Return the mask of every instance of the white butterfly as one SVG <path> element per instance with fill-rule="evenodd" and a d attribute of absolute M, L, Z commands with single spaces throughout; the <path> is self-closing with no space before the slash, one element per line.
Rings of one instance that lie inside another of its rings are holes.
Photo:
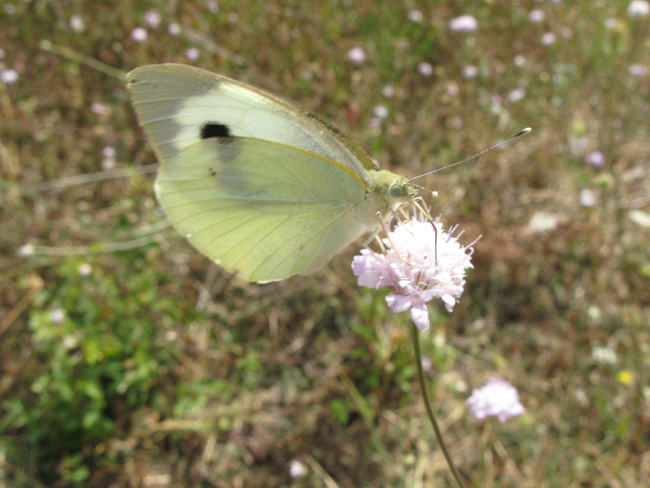
<path fill-rule="evenodd" d="M 161 164 L 155 186 L 157 198 L 173 225 L 203 254 L 247 281 L 268 282 L 315 271 L 344 247 L 365 233 L 376 231 L 394 209 L 415 199 L 417 188 L 404 177 L 377 168 L 365 152 L 341 132 L 304 109 L 270 93 L 222 76 L 189 66 L 172 64 L 139 67 L 126 76 L 138 119 Z"/>

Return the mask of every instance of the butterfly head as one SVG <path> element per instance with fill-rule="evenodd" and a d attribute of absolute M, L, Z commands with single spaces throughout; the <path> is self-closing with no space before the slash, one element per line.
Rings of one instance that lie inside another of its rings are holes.
<path fill-rule="evenodd" d="M 408 179 L 400 175 L 384 170 L 371 172 L 371 176 L 372 184 L 370 192 L 378 196 L 383 198 L 387 208 L 394 210 L 404 205 L 412 202 L 417 197 L 418 187 L 410 183 Z"/>

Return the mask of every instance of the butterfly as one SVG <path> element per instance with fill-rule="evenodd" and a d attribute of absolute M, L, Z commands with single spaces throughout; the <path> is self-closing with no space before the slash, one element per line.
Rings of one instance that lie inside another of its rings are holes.
<path fill-rule="evenodd" d="M 340 131 L 305 109 L 267 91 L 194 67 L 177 64 L 161 64 L 140 67 L 127 74 L 127 84 L 137 118 L 160 163 L 155 185 L 156 198 L 174 226 L 198 251 L 246 281 L 269 282 L 316 271 L 343 248 L 364 234 L 376 232 L 399 207 L 413 201 L 417 195 L 417 187 L 404 177 L 378 168 L 365 152 Z"/>

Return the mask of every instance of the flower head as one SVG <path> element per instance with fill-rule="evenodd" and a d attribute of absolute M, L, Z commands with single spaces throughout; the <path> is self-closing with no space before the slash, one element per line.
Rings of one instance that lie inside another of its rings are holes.
<path fill-rule="evenodd" d="M 350 49 L 348 53 L 348 58 L 353 64 L 357 65 L 361 65 L 366 59 L 366 53 L 364 49 L 360 47 L 355 47 Z"/>
<path fill-rule="evenodd" d="M 144 42 L 147 40 L 148 34 L 146 30 L 141 27 L 137 27 L 133 29 L 131 33 L 131 37 L 134 41 L 139 42 Z"/>
<path fill-rule="evenodd" d="M 451 31 L 460 32 L 471 32 L 477 30 L 478 24 L 476 18 L 470 15 L 464 15 L 451 19 L 448 24 Z"/>
<path fill-rule="evenodd" d="M 628 5 L 627 12 L 628 16 L 633 17 L 640 17 L 647 16 L 650 12 L 650 3 L 645 0 L 634 0 Z"/>
<path fill-rule="evenodd" d="M 3 83 L 8 84 L 12 84 L 17 82 L 19 78 L 19 76 L 16 70 L 9 68 L 1 71 L 0 72 L 0 79 Z"/>
<path fill-rule="evenodd" d="M 363 248 L 360 255 L 353 257 L 352 268 L 360 286 L 377 289 L 384 286 L 389 286 L 394 289 L 385 300 L 394 312 L 402 312 L 411 309 L 411 318 L 421 331 L 427 330 L 430 324 L 426 303 L 435 298 L 440 298 L 450 312 L 463 291 L 465 270 L 472 267 L 471 258 L 473 251 L 472 244 L 463 247 L 454 236 L 455 227 L 448 232 L 444 231 L 441 223 L 430 221 L 422 215 L 405 222 L 398 222 L 394 230 L 388 232 L 383 242 L 387 249 L 382 255 Z"/>
<path fill-rule="evenodd" d="M 596 151 L 592 151 L 585 155 L 585 162 L 597 168 L 602 168 L 605 163 L 605 157 L 602 152 Z"/>
<path fill-rule="evenodd" d="M 473 390 L 471 395 L 466 401 L 472 414 L 478 419 L 482 419 L 489 416 L 496 416 L 502 424 L 508 418 L 520 415 L 525 411 L 519 400 L 517 389 L 510 383 L 500 378 L 491 378 L 482 388 Z"/>

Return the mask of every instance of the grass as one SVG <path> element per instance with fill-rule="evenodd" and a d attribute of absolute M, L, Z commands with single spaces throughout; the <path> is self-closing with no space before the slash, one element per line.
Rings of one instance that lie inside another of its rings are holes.
<path fill-rule="evenodd" d="M 0 18 L 1 67 L 17 70 L 18 82 L 0 86 L 0 480 L 5 486 L 371 487 L 454 486 L 425 417 L 409 340 L 409 315 L 390 313 L 382 294 L 358 288 L 348 265 L 356 249 L 347 249 L 318 274 L 267 285 L 247 285 L 207 261 L 165 224 L 152 192 L 155 158 L 136 122 L 121 75 L 142 64 L 173 62 L 191 63 L 279 93 L 327 118 L 371 152 L 383 167 L 411 176 L 458 161 L 531 125 L 533 133 L 505 150 L 419 181 L 441 195 L 431 203 L 447 224 L 460 223 L 469 241 L 481 234 L 463 298 L 452 314 L 431 306 L 432 329 L 420 335 L 436 411 L 458 468 L 471 487 L 645 487 L 650 476 L 649 374 L 650 258 L 647 250 L 650 191 L 649 77 L 631 75 L 631 65 L 649 66 L 647 18 L 627 16 L 628 2 L 466 2 L 462 9 L 454 2 L 278 2 L 219 2 L 149 3 L 34 2 L 5 3 Z M 516 385 L 527 414 L 502 423 L 472 419 L 464 403 L 470 392 L 496 374 Z M 448 20 L 467 13 L 479 20 L 476 33 L 450 32 Z M 365 49 L 366 61 L 357 67 L 346 58 L 353 46 Z M 602 169 L 584 162 L 591 150 L 605 155 Z M 597 203 L 589 208 L 580 204 L 580 191 L 592 190 Z M 288 470 L 295 459 L 304 464 L 305 477 L 291 477 Z M 146 28 L 148 40 L 139 43 L 131 35 L 135 27 Z M 148 10 L 161 14 L 157 28 L 145 22 Z M 381 122 L 371 120 L 378 104 L 389 110 Z M 545 12 L 541 23 L 528 20 L 533 8 Z M 415 7 L 423 14 L 421 23 L 407 19 Z M 198 48 L 198 60 L 187 59 L 187 48 Z M 551 223 L 545 231 L 530 223 L 541 219 Z M 172 22 L 181 27 L 179 36 L 167 33 Z M 469 65 L 477 68 L 476 77 L 463 76 Z M 556 36 L 552 45 L 541 42 L 548 32 Z"/>

